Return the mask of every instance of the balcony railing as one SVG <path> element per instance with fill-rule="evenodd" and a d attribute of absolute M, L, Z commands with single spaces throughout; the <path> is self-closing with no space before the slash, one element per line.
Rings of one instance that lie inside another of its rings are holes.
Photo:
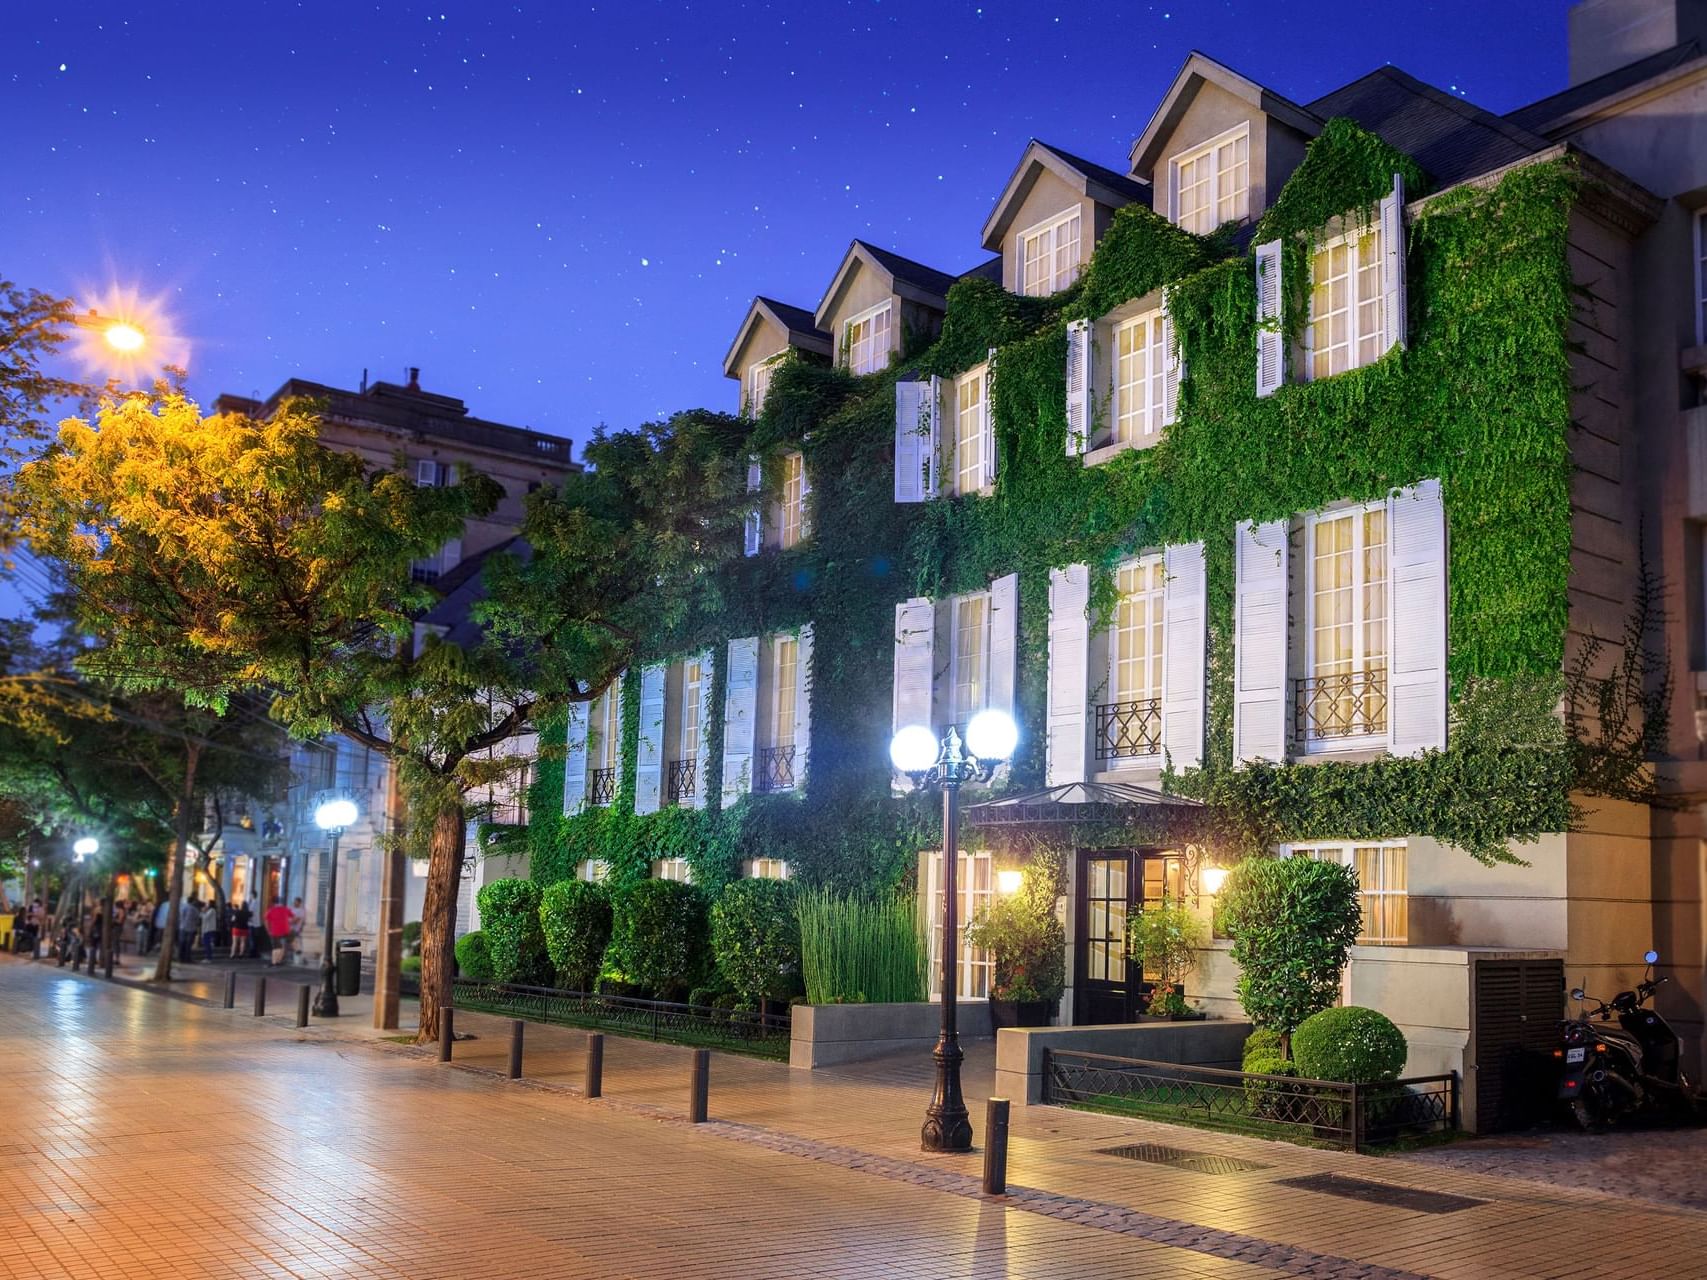
<path fill-rule="evenodd" d="M 1387 673 L 1384 666 L 1372 666 L 1363 670 L 1299 679 L 1294 682 L 1294 731 L 1296 739 L 1305 742 L 1375 736 L 1386 734 L 1388 715 Z"/>
<path fill-rule="evenodd" d="M 693 799 L 696 793 L 697 771 L 697 759 L 691 758 L 668 761 L 666 791 L 667 802 L 671 804 L 678 804 Z"/>
<path fill-rule="evenodd" d="M 588 804 L 594 806 L 608 806 L 614 803 L 617 783 L 617 771 L 614 767 L 590 770 L 588 777 Z"/>
<path fill-rule="evenodd" d="M 1160 698 L 1100 704 L 1096 709 L 1096 741 L 1099 761 L 1107 761 L 1159 755 L 1161 750 L 1162 715 Z"/>
<path fill-rule="evenodd" d="M 528 824 L 528 811 L 525 793 L 506 797 L 501 796 L 495 799 L 488 820 L 495 824 L 524 826 Z"/>
<path fill-rule="evenodd" d="M 795 769 L 795 745 L 784 745 L 760 748 L 755 754 L 754 767 L 754 791 L 760 793 L 771 793 L 791 790 L 796 786 Z"/>

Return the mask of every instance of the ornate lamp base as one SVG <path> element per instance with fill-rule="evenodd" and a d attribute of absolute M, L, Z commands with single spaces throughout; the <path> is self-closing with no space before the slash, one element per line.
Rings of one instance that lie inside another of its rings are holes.
<path fill-rule="evenodd" d="M 962 1096 L 960 1067 L 964 1056 L 957 1041 L 951 1042 L 940 1041 L 932 1054 L 936 1063 L 936 1081 L 932 1099 L 927 1109 L 927 1116 L 921 1131 L 921 1149 L 928 1152 L 962 1153 L 971 1151 L 973 1135 L 968 1112 Z"/>

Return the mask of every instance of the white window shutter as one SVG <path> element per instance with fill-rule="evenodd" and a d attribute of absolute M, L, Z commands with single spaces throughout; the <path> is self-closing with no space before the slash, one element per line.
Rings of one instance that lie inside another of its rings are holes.
<path fill-rule="evenodd" d="M 811 717 L 812 667 L 814 632 L 810 623 L 802 628 L 798 638 L 796 670 L 796 721 L 794 767 L 794 787 L 797 793 L 803 793 L 806 786 L 810 752 Z"/>
<path fill-rule="evenodd" d="M 892 728 L 896 730 L 909 725 L 933 725 L 932 710 L 935 614 L 933 604 L 928 598 L 916 597 L 897 604 L 895 608 L 895 635 Z"/>
<path fill-rule="evenodd" d="M 932 375 L 928 383 L 928 397 L 922 423 L 925 445 L 925 466 L 923 470 L 924 495 L 926 499 L 936 499 L 941 493 L 941 479 L 940 474 L 942 441 L 941 437 L 943 394 L 943 385 L 940 377 Z"/>
<path fill-rule="evenodd" d="M 1177 335 L 1171 316 L 1164 305 L 1162 321 L 1163 367 L 1163 425 L 1172 425 L 1177 421 L 1179 388 L 1183 372 L 1183 360 L 1177 344 Z"/>
<path fill-rule="evenodd" d="M 431 487 L 436 486 L 438 477 L 438 466 L 436 461 L 424 459 L 417 462 L 417 484 L 424 487 Z"/>
<path fill-rule="evenodd" d="M 1235 647 L 1233 748 L 1235 765 L 1261 760 L 1284 761 L 1289 703 L 1287 685 L 1288 521 L 1279 520 L 1257 525 L 1242 520 L 1237 526 L 1235 556 Z"/>
<path fill-rule="evenodd" d="M 458 537 L 447 540 L 440 552 L 441 573 L 447 573 L 460 564 L 463 558 L 462 549 L 462 539 Z"/>
<path fill-rule="evenodd" d="M 665 726 L 666 668 L 664 664 L 652 664 L 643 669 L 641 679 L 639 739 L 636 764 L 635 812 L 642 814 L 656 812 L 661 807 Z"/>
<path fill-rule="evenodd" d="M 1399 755 L 1419 755 L 1428 750 L 1446 749 L 1447 660 L 1447 536 L 1440 482 L 1432 478 L 1410 488 L 1396 490 L 1389 499 L 1388 529 L 1392 602 L 1392 625 L 1389 709 L 1393 752 Z"/>
<path fill-rule="evenodd" d="M 1206 575 L 1204 545 L 1199 542 L 1164 548 L 1163 660 L 1162 739 L 1171 766 L 1177 769 L 1197 767 L 1202 764 L 1205 724 L 1206 639 Z"/>
<path fill-rule="evenodd" d="M 692 798 L 692 807 L 703 809 L 708 805 L 708 783 L 712 744 L 709 730 L 713 707 L 712 695 L 713 685 L 712 675 L 714 655 L 713 650 L 707 649 L 697 656 L 701 675 L 700 681 L 698 714 L 699 738 L 695 767 L 696 781 Z"/>
<path fill-rule="evenodd" d="M 751 790 L 756 727 L 757 687 L 760 642 L 756 636 L 731 640 L 728 645 L 721 795 L 723 805 L 728 806 Z"/>
<path fill-rule="evenodd" d="M 746 514 L 745 525 L 744 554 L 748 556 L 756 556 L 762 548 L 763 530 L 763 501 L 755 499 L 754 507 Z M 754 457 L 749 459 L 746 487 L 748 494 L 758 494 L 762 487 L 762 468 L 758 458 Z"/>
<path fill-rule="evenodd" d="M 1404 187 L 1402 174 L 1394 173 L 1392 192 L 1380 202 L 1380 233 L 1383 256 L 1383 307 L 1386 330 L 1386 349 L 1405 346 L 1407 341 L 1406 245 L 1404 221 Z"/>
<path fill-rule="evenodd" d="M 1047 717 L 1046 734 L 1047 786 L 1086 781 L 1089 738 L 1088 687 L 1089 629 L 1089 572 L 1085 564 L 1050 570 Z"/>
<path fill-rule="evenodd" d="M 1078 319 L 1067 324 L 1066 387 L 1066 454 L 1070 457 L 1081 457 L 1089 450 L 1092 427 L 1092 340 L 1090 320 Z"/>
<path fill-rule="evenodd" d="M 567 715 L 563 810 L 564 815 L 572 815 L 584 809 L 587 791 L 588 703 L 571 703 Z"/>
<path fill-rule="evenodd" d="M 447 487 L 455 486 L 459 480 L 459 469 L 457 464 L 445 464 L 440 470 L 440 485 Z"/>
<path fill-rule="evenodd" d="M 802 539 L 809 538 L 811 534 L 811 504 L 809 500 L 812 492 L 811 473 L 803 450 L 801 456 L 801 489 L 800 493 L 801 509 L 800 535 Z"/>
<path fill-rule="evenodd" d="M 934 407 L 927 404 L 933 388 L 931 381 L 898 381 L 896 388 L 894 501 L 898 503 L 918 503 L 929 498 L 930 451 L 932 433 L 926 417 L 934 418 Z"/>
<path fill-rule="evenodd" d="M 990 589 L 988 660 L 989 664 L 987 705 L 1004 711 L 1017 718 L 1016 696 L 1019 607 L 1018 574 L 1014 573 L 995 580 Z"/>
<path fill-rule="evenodd" d="M 980 404 L 980 424 L 982 471 L 982 483 L 986 488 L 994 485 L 997 469 L 996 440 L 994 425 L 993 402 L 994 377 L 996 365 L 996 347 L 990 347 L 988 353 Z"/>
<path fill-rule="evenodd" d="M 1256 394 L 1260 397 L 1270 395 L 1281 386 L 1285 377 L 1284 338 L 1282 322 L 1282 245 L 1278 239 L 1257 246 L 1255 251 L 1257 304 L 1257 349 Z"/>

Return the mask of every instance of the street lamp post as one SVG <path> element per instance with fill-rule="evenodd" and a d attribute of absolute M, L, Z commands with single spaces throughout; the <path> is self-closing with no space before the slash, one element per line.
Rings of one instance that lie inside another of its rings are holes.
<path fill-rule="evenodd" d="M 356 821 L 359 812 L 353 801 L 344 798 L 326 800 L 317 808 L 314 817 L 317 826 L 330 835 L 331 845 L 321 966 L 322 985 L 312 1006 L 315 1017 L 335 1017 L 340 1015 L 333 950 L 334 921 L 336 904 L 338 844 L 343 831 Z"/>
<path fill-rule="evenodd" d="M 957 1025 L 958 967 L 958 892 L 959 790 L 965 782 L 987 782 L 997 766 L 1011 755 L 1017 743 L 1017 729 L 1011 717 L 998 709 L 986 709 L 971 718 L 964 749 L 958 731 L 952 726 L 940 740 L 931 728 L 920 725 L 905 726 L 894 735 L 890 750 L 892 764 L 921 788 L 939 789 L 943 796 L 943 940 L 941 964 L 941 1016 L 939 1038 L 933 1052 L 936 1070 L 933 1093 L 921 1132 L 922 1149 L 932 1152 L 967 1152 L 972 1147 L 972 1129 L 962 1092 L 961 1069 L 964 1056 L 959 1044 Z"/>
<path fill-rule="evenodd" d="M 87 859 L 94 857 L 99 851 L 99 842 L 94 836 L 85 836 L 76 840 L 73 845 L 74 861 L 80 865 Z M 107 936 L 110 931 L 110 904 L 103 903 L 109 918 L 101 920 L 102 950 L 107 948 Z M 93 976 L 96 960 L 96 953 L 93 947 L 86 945 L 93 939 L 85 939 L 85 948 L 88 959 L 88 972 Z M 80 897 L 86 891 L 80 882 L 78 892 Z M 82 905 L 80 900 L 78 906 L 80 921 Z M 73 957 L 73 969 L 77 967 L 76 957 Z"/>

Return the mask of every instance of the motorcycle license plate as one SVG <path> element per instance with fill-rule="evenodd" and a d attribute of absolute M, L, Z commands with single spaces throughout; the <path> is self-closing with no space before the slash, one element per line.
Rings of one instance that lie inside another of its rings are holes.
<path fill-rule="evenodd" d="M 1565 1060 L 1567 1064 L 1581 1063 L 1585 1061 L 1586 1053 L 1586 1047 L 1573 1047 L 1566 1050 Z"/>

